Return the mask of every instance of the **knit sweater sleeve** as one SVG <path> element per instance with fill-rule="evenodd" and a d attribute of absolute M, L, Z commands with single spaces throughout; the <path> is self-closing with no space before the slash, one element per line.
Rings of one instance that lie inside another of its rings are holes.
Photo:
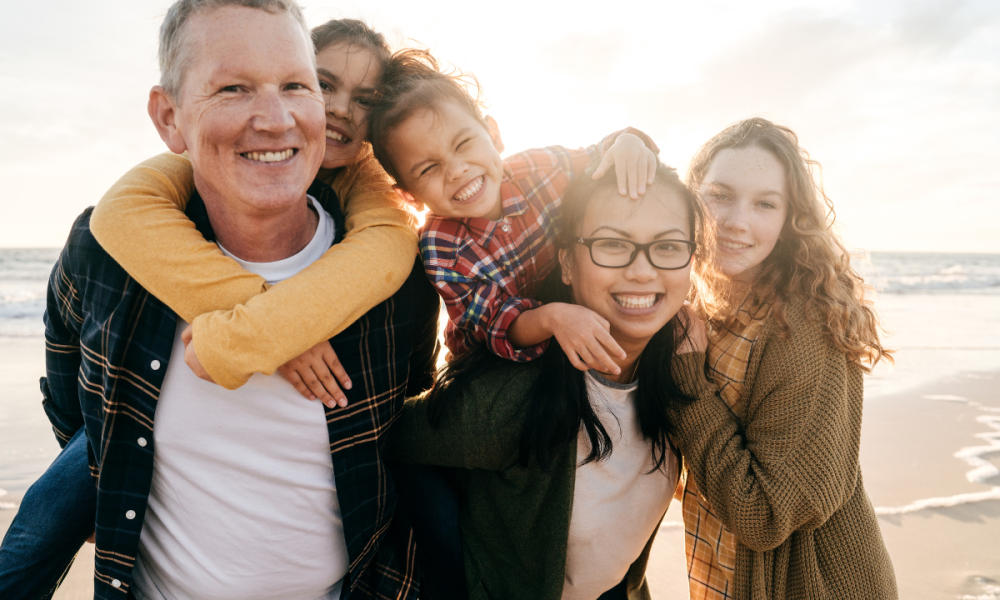
<path fill-rule="evenodd" d="M 858 479 L 861 414 L 861 370 L 847 364 L 846 358 L 809 325 L 800 311 L 790 310 L 789 323 L 793 331 L 787 336 L 765 335 L 758 368 L 749 383 L 752 387 L 742 424 L 730 411 L 704 373 L 704 353 L 686 354 L 674 361 L 673 374 L 681 389 L 697 399 L 690 405 L 673 409 L 670 415 L 679 429 L 678 441 L 692 477 L 728 529 L 734 533 L 742 544 L 755 551 L 768 551 L 782 544 L 796 530 L 818 528 L 852 496 Z"/>

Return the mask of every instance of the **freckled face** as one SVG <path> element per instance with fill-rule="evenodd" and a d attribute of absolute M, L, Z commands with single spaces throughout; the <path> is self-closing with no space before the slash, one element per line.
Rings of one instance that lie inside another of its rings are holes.
<path fill-rule="evenodd" d="M 724 274 L 741 281 L 750 282 L 763 261 L 770 255 L 782 233 L 788 210 L 785 168 L 772 153 L 756 146 L 744 148 L 729 148 L 719 151 L 713 159 L 699 189 L 717 223 L 716 264 Z"/>
<path fill-rule="evenodd" d="M 335 43 L 317 53 L 317 72 L 326 112 L 326 145 L 322 168 L 331 169 L 352 164 L 358 161 L 368 134 L 367 117 L 381 74 L 381 67 L 373 54 L 368 50 L 355 44 Z"/>
<path fill-rule="evenodd" d="M 649 262 L 645 254 L 640 252 L 629 266 L 622 268 L 608 268 L 595 265 L 586 246 L 575 244 L 571 249 L 559 251 L 564 283 L 572 287 L 575 302 L 594 311 L 609 321 L 613 338 L 627 351 L 641 351 L 652 337 L 682 308 L 690 287 L 690 264 L 682 269 L 670 270 L 656 269 Z M 591 201 L 578 235 L 582 238 L 605 237 L 625 239 L 638 243 L 646 243 L 658 240 L 692 240 L 686 204 L 676 192 L 655 183 L 640 201 L 634 201 L 615 193 Z"/>

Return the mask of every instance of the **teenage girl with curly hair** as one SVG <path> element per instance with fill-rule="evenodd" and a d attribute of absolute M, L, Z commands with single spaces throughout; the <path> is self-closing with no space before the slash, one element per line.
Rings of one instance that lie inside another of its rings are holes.
<path fill-rule="evenodd" d="M 691 598 L 896 599 L 895 575 L 858 467 L 864 374 L 882 359 L 892 359 L 879 338 L 880 323 L 863 280 L 850 265 L 849 253 L 833 229 L 833 205 L 812 173 L 817 167 L 791 130 L 756 117 L 729 127 L 706 143 L 691 162 L 687 184 L 704 199 L 716 222 L 715 264 L 726 278 L 718 285 L 699 284 L 697 307 L 708 323 L 693 319 L 692 346 L 672 366 L 681 389 L 698 400 L 690 405 L 674 404 L 668 409 L 687 472 L 683 503 Z"/>

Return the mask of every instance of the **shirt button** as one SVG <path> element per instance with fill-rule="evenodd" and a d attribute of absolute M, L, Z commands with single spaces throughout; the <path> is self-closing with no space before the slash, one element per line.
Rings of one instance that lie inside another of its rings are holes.
<path fill-rule="evenodd" d="M 145 447 L 147 444 L 147 440 L 143 437 L 139 437 L 137 441 L 138 445 L 141 447 Z"/>
<path fill-rule="evenodd" d="M 116 588 L 116 589 L 121 587 L 121 581 L 117 579 L 113 579 L 111 583 L 112 587 Z"/>
<path fill-rule="evenodd" d="M 156 360 L 153 360 L 150 364 L 151 368 L 155 371 L 159 370 L 161 365 L 160 361 Z"/>
<path fill-rule="evenodd" d="M 501 228 L 503 232 L 509 232 L 510 228 L 510 227 L 508 224 L 504 223 Z"/>
<path fill-rule="evenodd" d="M 128 520 L 132 520 L 134 519 L 136 515 L 135 511 L 131 510 L 128 510 L 125 515 Z"/>

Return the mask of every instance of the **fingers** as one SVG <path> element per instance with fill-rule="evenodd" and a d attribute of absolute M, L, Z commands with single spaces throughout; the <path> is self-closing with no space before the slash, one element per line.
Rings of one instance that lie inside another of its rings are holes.
<path fill-rule="evenodd" d="M 707 334 L 704 321 L 696 314 L 690 306 L 684 306 L 678 313 L 677 317 L 681 325 L 676 334 L 677 354 L 683 354 L 697 352 L 705 352 L 707 348 Z"/>
<path fill-rule="evenodd" d="M 332 373 L 343 388 L 348 390 L 352 388 L 352 383 L 350 379 L 335 352 L 327 344 L 327 348 L 322 357 L 325 364 Z"/>
<path fill-rule="evenodd" d="M 628 192 L 631 199 L 635 200 L 639 198 L 640 193 L 645 193 L 645 181 L 642 181 L 642 192 L 639 191 L 638 170 L 638 164 L 639 158 L 627 161 L 626 167 Z"/>
<path fill-rule="evenodd" d="M 590 368 L 578 355 L 576 352 L 566 352 L 565 354 L 570 361 L 573 366 L 577 369 L 585 372 L 589 370 Z"/>
<path fill-rule="evenodd" d="M 628 192 L 628 176 L 627 172 L 628 168 L 626 161 L 616 161 L 615 164 L 616 177 L 620 195 L 625 196 Z"/>
<path fill-rule="evenodd" d="M 328 342 L 324 341 L 279 368 L 279 373 L 294 386 L 299 393 L 309 400 L 319 400 L 329 408 L 346 407 L 349 402 L 342 389 L 351 389 L 352 382 L 336 354 Z"/>
<path fill-rule="evenodd" d="M 286 365 L 279 368 L 279 373 L 304 397 L 309 400 L 315 400 L 317 399 L 303 381 L 297 371 L 296 371 Z"/>
<path fill-rule="evenodd" d="M 561 344 L 566 355 L 575 368 L 584 371 L 592 369 L 605 373 L 618 375 L 621 371 L 610 353 L 614 353 L 625 359 L 625 354 L 607 331 L 598 324 L 592 331 L 583 332 L 578 336 Z"/>
<path fill-rule="evenodd" d="M 595 336 L 597 340 L 601 345 L 603 349 L 607 349 L 608 352 L 617 356 L 621 359 L 625 359 L 627 355 L 617 342 L 607 330 L 602 330 Z"/>
<path fill-rule="evenodd" d="M 347 402 L 335 379 L 328 369 L 323 368 L 319 374 L 310 366 L 306 365 L 295 372 L 312 395 L 311 399 L 318 399 L 329 408 L 336 408 L 337 405 L 346 406 Z"/>
<path fill-rule="evenodd" d="M 302 396 L 311 401 L 319 400 L 326 406 L 332 409 L 338 406 L 347 407 L 347 399 L 339 387 L 332 373 L 324 367 L 319 374 L 308 364 L 291 362 L 279 368 L 279 372 Z"/>
<path fill-rule="evenodd" d="M 599 371 L 616 375 L 620 374 L 621 370 L 611 358 L 603 347 L 594 339 L 587 349 L 589 355 L 586 361 L 589 367 Z"/>
<path fill-rule="evenodd" d="M 182 334 L 181 338 L 185 348 L 189 345 L 193 338 L 193 327 L 189 324 L 182 330 Z"/>
<path fill-rule="evenodd" d="M 335 407 L 326 400 L 328 399 L 334 402 L 341 407 L 347 407 L 347 399 L 338 384 L 337 380 L 332 372 L 327 368 L 323 368 L 320 373 L 316 374 L 324 392 L 321 398 L 328 407 L 333 408 Z"/>
<path fill-rule="evenodd" d="M 612 154 L 609 152 L 603 156 L 601 161 L 598 167 L 593 174 L 592 179 L 597 180 L 604 176 L 607 172 L 613 162 Z"/>

